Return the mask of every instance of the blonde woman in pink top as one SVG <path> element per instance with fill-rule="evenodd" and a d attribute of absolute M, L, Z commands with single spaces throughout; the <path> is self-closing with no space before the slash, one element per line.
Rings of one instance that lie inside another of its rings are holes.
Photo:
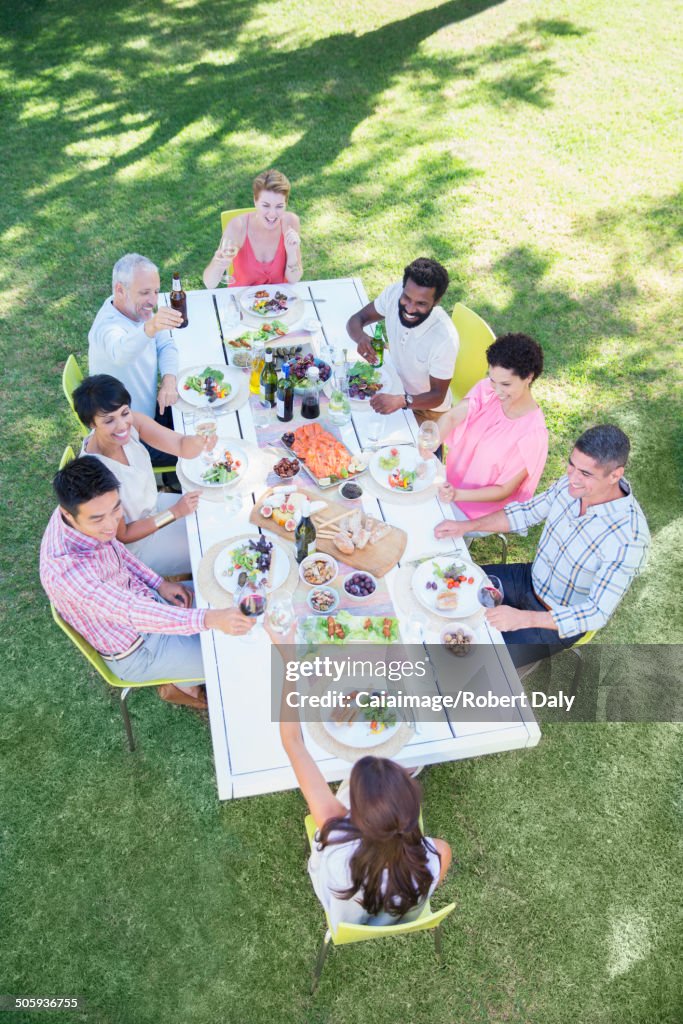
<path fill-rule="evenodd" d="M 487 349 L 488 377 L 478 382 L 463 400 L 439 420 L 440 440 L 448 446 L 446 466 L 447 483 L 442 487 L 439 495 L 442 499 L 453 503 L 456 520 L 472 519 L 500 509 L 511 502 L 528 500 L 535 492 L 547 458 L 548 436 L 543 413 L 531 395 L 531 385 L 543 370 L 543 350 L 533 339 L 523 334 L 508 334 L 499 338 Z"/>
<path fill-rule="evenodd" d="M 204 271 L 203 278 L 206 288 L 217 288 L 232 262 L 234 279 L 231 283 L 232 287 L 248 286 L 299 282 L 303 274 L 300 241 L 300 223 L 297 215 L 286 209 L 291 188 L 289 180 L 281 172 L 271 169 L 258 175 L 252 183 L 255 212 L 237 216 L 228 223 L 214 256 Z"/>

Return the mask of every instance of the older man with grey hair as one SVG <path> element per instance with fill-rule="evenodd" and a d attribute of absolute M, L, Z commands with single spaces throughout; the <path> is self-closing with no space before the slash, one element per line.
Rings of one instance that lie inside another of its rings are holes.
<path fill-rule="evenodd" d="M 118 260 L 113 269 L 112 280 L 112 295 L 102 304 L 89 333 L 89 374 L 109 374 L 122 382 L 131 394 L 133 411 L 144 413 L 171 427 L 170 407 L 177 399 L 176 379 L 178 368 L 178 353 L 169 329 L 180 327 L 182 314 L 164 305 L 154 312 L 160 288 L 158 267 L 148 259 L 136 253 L 130 253 Z M 168 455 L 151 451 L 152 461 L 159 465 L 172 461 Z"/>

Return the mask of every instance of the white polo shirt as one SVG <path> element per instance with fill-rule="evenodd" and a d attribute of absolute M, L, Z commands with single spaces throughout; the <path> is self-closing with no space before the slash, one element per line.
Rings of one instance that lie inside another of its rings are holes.
<path fill-rule="evenodd" d="M 373 302 L 376 309 L 385 320 L 392 362 L 396 369 L 406 393 L 414 395 L 430 391 L 430 376 L 439 379 L 452 379 L 459 345 L 458 333 L 451 319 L 440 305 L 434 307 L 425 321 L 417 327 L 407 328 L 400 323 L 398 301 L 403 291 L 402 282 L 389 285 Z M 434 411 L 442 412 L 448 410 L 453 402 L 450 387 L 442 404 L 434 407 Z"/>

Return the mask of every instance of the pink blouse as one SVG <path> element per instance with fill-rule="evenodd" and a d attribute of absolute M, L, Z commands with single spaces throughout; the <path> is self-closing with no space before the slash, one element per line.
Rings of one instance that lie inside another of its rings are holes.
<path fill-rule="evenodd" d="M 536 489 L 546 461 L 548 449 L 548 435 L 542 411 L 538 407 L 518 419 L 508 419 L 488 377 L 477 383 L 467 395 L 469 408 L 465 419 L 444 439 L 448 449 L 446 468 L 447 481 L 455 488 L 471 489 L 504 484 L 525 469 L 527 475 L 519 488 L 507 498 L 496 502 L 456 502 L 461 511 L 470 519 L 501 509 L 511 501 L 525 501 L 532 497 Z"/>
<path fill-rule="evenodd" d="M 249 215 L 247 215 L 247 228 L 244 243 L 233 260 L 233 273 L 235 280 L 231 286 L 235 287 L 285 283 L 285 273 L 287 256 L 284 241 L 284 235 L 281 228 L 280 237 L 275 255 L 271 261 L 263 262 L 257 260 L 253 251 L 249 238 L 248 231 Z"/>

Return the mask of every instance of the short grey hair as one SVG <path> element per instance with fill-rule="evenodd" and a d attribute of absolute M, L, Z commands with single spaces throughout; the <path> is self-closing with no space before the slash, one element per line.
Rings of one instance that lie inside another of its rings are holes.
<path fill-rule="evenodd" d="M 575 442 L 575 447 L 584 454 L 592 458 L 601 466 L 621 467 L 626 465 L 630 450 L 630 442 L 626 434 L 618 426 L 606 424 L 595 426 L 585 431 Z"/>
<path fill-rule="evenodd" d="M 139 269 L 158 272 L 158 267 L 151 261 L 142 255 L 135 253 L 129 253 L 120 258 L 114 266 L 112 274 L 112 294 L 115 290 L 116 283 L 121 283 L 126 289 L 130 288 L 135 273 Z"/>

